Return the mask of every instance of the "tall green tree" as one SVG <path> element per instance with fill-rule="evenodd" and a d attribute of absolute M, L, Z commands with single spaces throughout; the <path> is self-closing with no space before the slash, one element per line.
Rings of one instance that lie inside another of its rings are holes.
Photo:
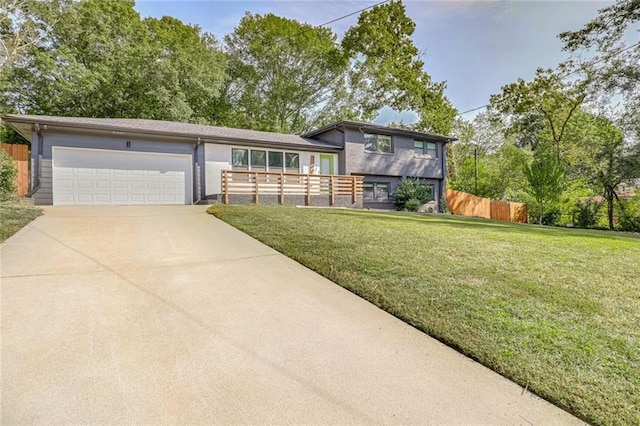
<path fill-rule="evenodd" d="M 522 79 L 502 87 L 502 93 L 490 96 L 490 109 L 493 115 L 493 119 L 505 123 L 507 132 L 517 136 L 517 141 L 520 146 L 528 146 L 535 150 L 546 141 L 550 141 L 555 151 L 556 159 L 560 162 L 565 146 L 567 129 L 574 114 L 581 106 L 586 97 L 586 82 L 568 83 L 564 82 L 561 76 L 551 70 L 537 69 L 535 78 L 531 82 L 527 82 Z"/>
<path fill-rule="evenodd" d="M 342 41 L 342 46 L 351 59 L 351 68 L 347 77 L 353 98 L 349 101 L 356 106 L 360 119 L 369 120 L 385 105 L 397 110 L 414 110 L 419 117 L 416 129 L 448 134 L 452 127 L 456 111 L 444 94 L 446 83 L 435 83 L 426 72 L 418 50 L 411 37 L 415 30 L 415 22 L 408 17 L 405 7 L 401 0 L 393 0 L 361 13 L 357 24 L 347 31 Z"/>
<path fill-rule="evenodd" d="M 221 118 L 230 119 L 244 127 L 288 133 L 298 133 L 308 130 L 311 121 L 321 107 L 330 97 L 337 81 L 346 72 L 347 58 L 337 44 L 337 37 L 330 29 L 312 26 L 271 14 L 262 15 L 247 13 L 233 32 L 225 38 L 225 49 L 230 58 L 229 73 L 231 77 L 226 88 L 226 97 L 218 107 L 228 113 Z M 229 110 L 233 110 L 233 115 L 229 115 Z"/>
<path fill-rule="evenodd" d="M 564 43 L 564 49 L 573 55 L 565 64 L 567 71 L 575 73 L 580 72 L 589 75 L 592 83 L 591 90 L 597 91 L 599 95 L 607 101 L 616 93 L 622 96 L 630 106 L 637 106 L 640 101 L 640 44 L 637 37 L 632 37 L 638 33 L 638 25 L 640 21 L 640 0 L 618 0 L 613 4 L 600 10 L 598 16 L 584 25 L 580 30 L 563 32 L 559 36 Z M 626 34 L 632 34 L 630 43 L 626 41 Z"/>
<path fill-rule="evenodd" d="M 526 190 L 535 201 L 539 210 L 539 224 L 542 225 L 544 213 L 549 205 L 559 199 L 564 189 L 565 177 L 564 169 L 562 165 L 555 154 L 548 149 L 540 149 L 534 153 L 533 161 L 529 164 L 524 166 L 524 172 L 528 185 Z"/>
<path fill-rule="evenodd" d="M 183 121 L 206 122 L 208 118 L 204 100 L 216 96 L 224 78 L 224 58 L 211 42 L 209 37 L 201 34 L 199 28 L 185 25 L 172 18 L 144 21 L 134 9 L 134 2 L 129 0 L 102 1 L 98 0 L 81 0 L 64 8 L 59 15 L 47 42 L 31 49 L 23 64 L 14 66 L 3 103 L 21 112 L 69 116 L 150 118 Z"/>
<path fill-rule="evenodd" d="M 626 180 L 640 177 L 640 143 L 631 141 L 625 144 L 623 131 L 608 118 L 589 114 L 584 114 L 581 118 L 581 124 L 585 132 L 580 144 L 584 154 L 584 159 L 580 165 L 581 172 L 598 193 L 602 194 L 607 204 L 607 211 L 608 225 L 610 229 L 614 229 L 614 203 L 618 201 L 617 187 Z"/>

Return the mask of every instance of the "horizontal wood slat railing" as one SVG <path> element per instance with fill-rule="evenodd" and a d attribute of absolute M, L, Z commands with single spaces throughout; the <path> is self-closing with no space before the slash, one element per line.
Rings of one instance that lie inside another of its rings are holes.
<path fill-rule="evenodd" d="M 287 173 L 237 170 L 222 170 L 222 186 L 223 202 L 228 205 L 229 195 L 234 194 L 254 196 L 255 204 L 259 203 L 260 195 L 278 195 L 280 204 L 284 204 L 284 198 L 288 195 L 303 195 L 308 206 L 311 202 L 311 195 L 328 195 L 331 205 L 335 204 L 335 197 L 342 195 L 352 197 L 352 203 L 356 202 L 358 196 L 363 196 L 363 177 L 357 176 Z"/>

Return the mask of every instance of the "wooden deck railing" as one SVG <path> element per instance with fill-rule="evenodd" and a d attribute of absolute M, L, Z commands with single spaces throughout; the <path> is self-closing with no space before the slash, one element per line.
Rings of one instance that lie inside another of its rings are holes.
<path fill-rule="evenodd" d="M 336 196 L 344 195 L 351 196 L 352 203 L 356 203 L 357 197 L 363 195 L 363 177 L 357 176 L 288 173 L 233 170 L 222 170 L 222 185 L 223 203 L 228 204 L 230 194 L 253 195 L 255 204 L 259 204 L 260 195 L 279 195 L 279 204 L 284 204 L 285 195 L 305 195 L 306 206 L 311 204 L 311 195 L 329 195 L 330 205 L 334 205 Z"/>

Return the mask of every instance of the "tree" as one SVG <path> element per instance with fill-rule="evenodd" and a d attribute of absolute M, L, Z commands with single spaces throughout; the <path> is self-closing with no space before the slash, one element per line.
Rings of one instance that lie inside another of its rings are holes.
<path fill-rule="evenodd" d="M 357 106 L 359 118 L 369 121 L 385 105 L 397 110 L 414 110 L 419 116 L 417 130 L 448 134 L 451 128 L 457 112 L 443 93 L 447 84 L 433 82 L 431 78 L 424 70 L 424 63 L 419 57 L 419 52 L 411 37 L 415 30 L 415 24 L 407 15 L 403 3 L 399 0 L 393 0 L 361 13 L 357 24 L 347 31 L 342 41 L 342 47 L 351 59 L 352 66 L 347 77 L 352 96 L 351 103 Z"/>
<path fill-rule="evenodd" d="M 331 95 L 336 82 L 346 70 L 348 60 L 337 44 L 337 37 L 330 29 L 312 26 L 271 14 L 259 15 L 247 13 L 231 35 L 225 36 L 225 49 L 230 58 L 229 74 L 231 78 L 226 88 L 228 102 L 226 106 L 227 114 L 230 108 L 236 110 L 235 116 L 226 115 L 227 119 L 231 118 L 237 124 L 250 128 L 288 133 L 299 133 L 308 130 L 313 117 Z"/>
<path fill-rule="evenodd" d="M 45 41 L 56 22 L 55 16 L 57 12 L 68 4 L 69 0 L 51 0 L 46 3 L 35 0 L 0 0 L 0 79 L 4 78 L 14 64 L 20 61 L 24 56 L 28 54 L 29 50 Z M 49 17 L 45 22 L 43 15 Z"/>
<path fill-rule="evenodd" d="M 203 122 L 208 119 L 204 100 L 216 95 L 224 77 L 224 58 L 212 44 L 209 36 L 200 34 L 198 27 L 187 26 L 172 18 L 141 20 L 131 0 L 115 0 L 106 2 L 98 0 L 83 0 L 66 6 L 58 16 L 48 42 L 31 48 L 28 57 L 12 70 L 10 85 L 4 95 L 4 104 L 21 112 L 54 115 L 101 117 L 128 117 Z"/>
<path fill-rule="evenodd" d="M 582 148 L 588 157 L 582 164 L 582 173 L 602 195 L 607 204 L 608 228 L 613 229 L 614 202 L 618 201 L 617 188 L 625 180 L 640 177 L 640 143 L 625 144 L 622 130 L 613 124 L 608 118 L 601 116 L 585 115 L 582 120 L 582 124 L 586 131 L 585 137 L 582 142 Z"/>
<path fill-rule="evenodd" d="M 636 0 L 619 0 L 614 4 L 601 9 L 598 16 L 578 31 L 569 31 L 561 33 L 559 37 L 565 44 L 563 49 L 575 56 L 564 64 L 568 71 L 575 73 L 580 71 L 589 75 L 593 83 L 592 90 L 597 90 L 605 99 L 609 100 L 616 93 L 624 97 L 629 105 L 637 105 L 640 101 L 640 43 L 636 43 L 629 46 L 625 46 L 625 35 L 629 31 L 638 31 L 637 25 L 640 21 L 640 2 Z"/>
<path fill-rule="evenodd" d="M 556 155 L 552 153 L 547 149 L 541 149 L 535 152 L 533 160 L 530 165 L 524 165 L 524 174 L 528 183 L 527 191 L 534 199 L 539 209 L 539 224 L 542 225 L 545 210 L 550 203 L 558 200 L 564 188 L 564 170 Z"/>
<path fill-rule="evenodd" d="M 528 146 L 536 150 L 542 141 L 550 140 L 555 150 L 557 160 L 561 161 L 567 127 L 571 119 L 586 97 L 586 82 L 570 83 L 563 82 L 561 76 L 551 70 L 537 69 L 535 79 L 529 83 L 520 78 L 517 82 L 502 87 L 502 94 L 491 95 L 490 107 L 494 120 L 506 122 L 506 128 L 508 133 L 517 135 L 519 146 Z"/>

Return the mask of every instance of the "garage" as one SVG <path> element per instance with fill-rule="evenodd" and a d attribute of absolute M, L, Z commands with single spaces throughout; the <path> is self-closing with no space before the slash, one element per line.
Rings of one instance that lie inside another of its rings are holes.
<path fill-rule="evenodd" d="M 54 205 L 95 205 L 108 204 L 112 205 L 177 204 L 192 204 L 192 155 L 181 154 L 78 148 L 54 146 L 52 156 L 52 193 Z"/>

